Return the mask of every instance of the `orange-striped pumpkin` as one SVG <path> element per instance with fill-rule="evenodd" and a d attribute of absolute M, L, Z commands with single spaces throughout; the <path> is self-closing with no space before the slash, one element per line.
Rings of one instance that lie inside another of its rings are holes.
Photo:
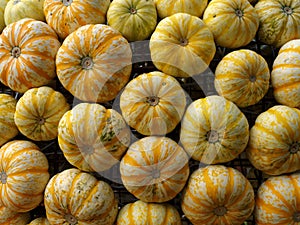
<path fill-rule="evenodd" d="M 29 212 L 21 213 L 16 212 L 0 204 L 0 225 L 27 225 L 30 220 L 30 214 Z"/>

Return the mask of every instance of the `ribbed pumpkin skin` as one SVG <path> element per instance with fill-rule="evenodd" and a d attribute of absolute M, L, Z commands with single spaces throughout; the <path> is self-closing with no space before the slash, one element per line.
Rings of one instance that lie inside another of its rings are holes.
<path fill-rule="evenodd" d="M 246 151 L 249 159 L 254 167 L 270 175 L 279 175 L 296 171 L 300 169 L 300 164 L 299 160 L 300 152 L 299 150 L 300 146 L 300 135 L 299 131 L 300 127 L 300 110 L 282 105 L 277 105 L 270 108 L 266 111 L 260 114 L 257 118 L 254 125 L 250 131 L 250 135 L 249 144 Z"/>
<path fill-rule="evenodd" d="M 139 200 L 133 203 L 129 203 L 120 210 L 117 218 L 116 225 L 146 225 L 150 224 L 161 225 L 180 225 L 182 224 L 179 212 L 177 210 L 174 206 L 166 203 L 147 203 Z"/>
<path fill-rule="evenodd" d="M 183 188 L 189 176 L 188 157 L 184 150 L 174 141 L 168 137 L 150 136 L 141 139 L 133 143 L 129 148 L 121 160 L 120 167 L 121 178 L 126 189 L 136 197 L 145 202 L 165 202 L 174 198 Z"/>
<path fill-rule="evenodd" d="M 118 210 L 117 206 L 118 204 L 111 187 L 106 182 L 98 180 L 89 173 L 81 172 L 80 170 L 72 168 L 63 171 L 53 176 L 47 185 L 45 190 L 44 201 L 47 217 L 51 225 L 71 224 L 96 225 L 112 225 L 117 217 Z"/>
<path fill-rule="evenodd" d="M 300 38 L 300 2 L 297 0 L 280 0 L 282 1 L 274 0 L 261 0 L 254 6 L 259 16 L 260 24 L 258 32 L 258 36 L 259 40 L 267 44 L 272 45 L 276 47 L 280 47 L 289 41 L 295 39 Z"/>
<path fill-rule="evenodd" d="M 64 114 L 59 123 L 58 130 L 58 143 L 66 158 L 71 164 L 84 171 L 95 171 L 100 172 L 108 169 L 117 163 L 127 149 L 130 143 L 130 131 L 121 115 L 116 111 L 112 109 L 108 109 L 98 104 L 84 103 L 80 103 Z"/>
<path fill-rule="evenodd" d="M 165 18 L 157 24 L 156 28 L 151 36 L 149 46 L 152 60 L 157 69 L 167 74 L 177 77 L 189 77 L 201 73 L 208 68 L 208 66 L 213 58 L 216 51 L 216 48 L 213 36 L 211 32 L 201 19 L 186 13 L 177 13 L 173 15 Z"/>
<path fill-rule="evenodd" d="M 257 225 L 261 225 L 270 224 L 274 225 L 289 224 L 299 224 L 300 220 L 300 204 L 298 200 L 298 196 L 300 195 L 300 176 L 299 172 L 294 174 L 270 177 L 259 187 L 257 194 L 256 201 L 256 205 L 254 213 L 254 217 Z"/>
<path fill-rule="evenodd" d="M 216 90 L 218 94 L 233 102 L 240 107 L 245 107 L 253 105 L 257 103 L 264 97 L 267 92 L 269 88 L 270 77 L 270 73 L 268 65 L 265 59 L 260 55 L 254 51 L 246 49 L 242 49 L 231 52 L 223 57 L 221 61 L 218 64 L 215 71 L 215 80 L 214 82 Z"/>
<path fill-rule="evenodd" d="M 16 212 L 26 212 L 31 210 L 38 206 L 42 202 L 44 189 L 49 179 L 48 162 L 46 157 L 34 143 L 24 140 L 15 140 L 7 143 L 0 148 L 0 196 L 1 194 L 0 204 L 5 206 Z"/>
<path fill-rule="evenodd" d="M 4 11 L 8 1 L 10 0 L 0 0 L 0 32 L 2 32 L 6 25 L 4 19 Z"/>
<path fill-rule="evenodd" d="M 0 225 L 27 225 L 30 220 L 30 213 L 26 212 L 27 213 L 20 213 L 13 211 L 10 209 L 0 204 Z"/>
<path fill-rule="evenodd" d="M 1 146 L 8 141 L 15 137 L 19 132 L 17 127 L 15 124 L 14 120 L 14 116 L 16 108 L 17 100 L 10 95 L 8 94 L 1 93 L 0 96 L 0 146 Z"/>
<path fill-rule="evenodd" d="M 203 224 L 210 225 L 241 225 L 244 221 L 250 217 L 254 209 L 255 201 L 253 188 L 250 182 L 245 178 L 243 174 L 236 169 L 219 165 L 212 165 L 200 168 L 193 172 L 190 177 L 186 187 L 183 193 L 181 208 L 188 219 L 195 225 L 199 225 Z"/>
<path fill-rule="evenodd" d="M 108 8 L 110 4 L 110 0 L 44 0 L 44 12 L 45 18 L 47 22 L 55 31 L 61 39 L 65 39 L 69 34 L 73 32 L 80 27 L 89 24 L 101 24 L 105 23 L 106 19 L 106 15 Z"/>
<path fill-rule="evenodd" d="M 247 118 L 245 116 L 234 103 L 220 96 L 209 96 L 207 97 L 196 100 L 189 105 L 182 120 L 180 134 L 180 141 L 185 150 L 190 154 L 192 158 L 206 164 L 214 164 L 227 162 L 232 160 L 238 156 L 246 147 L 249 139 L 249 126 Z"/>
<path fill-rule="evenodd" d="M 35 141 L 45 141 L 52 140 L 57 138 L 58 132 L 58 124 L 61 118 L 64 114 L 70 107 L 64 95 L 57 91 L 47 86 L 36 88 L 32 88 L 26 91 L 22 97 L 18 101 L 16 105 L 16 109 L 15 113 L 14 118 L 15 123 L 21 133 L 28 138 Z"/>
<path fill-rule="evenodd" d="M 107 21 L 109 25 L 120 32 L 127 40 L 132 41 L 139 41 L 144 40 L 149 37 L 155 28 L 157 24 L 157 12 L 153 1 L 145 0 L 115 0 L 111 2 L 111 3 L 107 12 Z"/>
<path fill-rule="evenodd" d="M 5 27 L 0 36 L 0 81 L 13 90 L 18 92 L 23 93 L 30 88 L 42 86 L 47 84 L 56 77 L 55 68 L 55 58 L 57 51 L 60 46 L 60 43 L 56 34 L 46 23 L 32 19 L 24 18 Z"/>
<path fill-rule="evenodd" d="M 295 39 L 288 42 L 281 47 L 278 54 L 273 63 L 271 74 L 271 78 L 273 89 L 274 96 L 277 102 L 291 107 L 295 107 L 300 108 L 300 94 L 299 96 L 300 88 L 300 70 L 299 66 L 300 62 L 300 39 Z"/>
<path fill-rule="evenodd" d="M 64 87 L 74 96 L 81 100 L 95 102 L 106 102 L 114 99 L 129 79 L 132 67 L 131 59 L 132 55 L 129 43 L 119 32 L 109 26 L 101 24 L 90 24 L 81 27 L 67 37 L 58 51 L 56 58 L 56 62 L 57 76 Z"/>
<path fill-rule="evenodd" d="M 38 217 L 40 218 L 37 218 L 31 221 L 28 225 L 50 225 L 50 224 L 47 218 L 43 217 Z"/>
<path fill-rule="evenodd" d="M 139 75 L 128 83 L 122 93 L 120 99 L 120 106 L 122 114 L 127 124 L 135 129 L 140 133 L 144 135 L 163 135 L 172 131 L 173 131 L 183 116 L 186 105 L 186 98 L 185 93 L 179 82 L 173 77 L 155 70 L 154 72 L 146 73 Z"/>

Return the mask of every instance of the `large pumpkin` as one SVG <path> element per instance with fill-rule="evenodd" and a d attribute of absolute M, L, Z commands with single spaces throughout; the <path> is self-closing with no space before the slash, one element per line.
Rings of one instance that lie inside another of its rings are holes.
<path fill-rule="evenodd" d="M 14 118 L 15 123 L 21 133 L 28 138 L 35 141 L 45 141 L 52 140 L 56 138 L 58 134 L 58 124 L 61 118 L 65 112 L 69 110 L 69 105 L 64 95 L 57 91 L 47 86 L 36 88 L 32 88 L 26 91 L 23 96 L 19 99 L 16 105 L 16 109 L 15 113 Z"/>
<path fill-rule="evenodd" d="M 300 66 L 299 68 L 300 60 L 300 39 L 295 39 L 288 42 L 281 47 L 278 54 L 275 59 L 273 63 L 271 74 L 271 78 L 274 96 L 277 102 L 291 107 L 295 107 L 300 108 Z"/>
<path fill-rule="evenodd" d="M 128 124 L 140 133 L 144 135 L 163 135 L 174 130 L 177 125 L 180 121 L 184 113 L 186 105 L 186 96 L 184 91 L 179 82 L 173 77 L 163 73 L 156 71 L 139 75 L 128 83 L 122 93 L 120 99 L 120 106 L 123 117 Z"/>
<path fill-rule="evenodd" d="M 0 205 L 7 207 L 16 212 L 27 212 L 37 207 L 42 202 L 44 189 L 49 179 L 48 162 L 46 157 L 34 143 L 24 140 L 15 140 L 7 143 L 0 148 Z"/>
<path fill-rule="evenodd" d="M 21 213 L 16 212 L 0 204 L 0 225 L 27 225 L 30 220 L 30 214 L 29 212 Z"/>
<path fill-rule="evenodd" d="M 256 118 L 254 126 L 250 129 L 250 137 L 249 144 L 246 151 L 249 159 L 253 165 L 253 166 L 269 175 L 279 175 L 296 171 L 300 169 L 300 132 L 299 134 L 300 126 L 300 110 L 298 109 L 282 105 L 276 105 L 263 112 Z"/>
<path fill-rule="evenodd" d="M 247 0 L 211 0 L 203 13 L 203 20 L 212 32 L 216 41 L 217 45 L 228 48 L 238 48 L 244 46 L 248 44 L 252 41 L 255 36 L 259 26 L 259 19 L 255 9 Z"/>
<path fill-rule="evenodd" d="M 33 87 L 38 87 L 47 84 L 56 77 L 55 66 L 55 58 L 57 51 L 60 46 L 60 43 L 56 34 L 46 23 L 32 19 L 24 18 L 5 27 L 0 37 L 0 81 L 5 85 L 15 91 L 23 93 L 27 90 Z"/>
<path fill-rule="evenodd" d="M 118 209 L 118 202 L 111 187 L 105 182 L 97 179 L 89 173 L 82 172 L 77 169 L 72 168 L 63 171 L 53 176 L 50 180 L 45 189 L 44 200 L 47 218 L 51 225 L 55 225 L 68 224 L 73 225 L 77 224 L 102 225 L 112 225 L 117 217 Z"/>
<path fill-rule="evenodd" d="M 79 28 L 65 39 L 58 51 L 56 61 L 57 76 L 64 87 L 73 95 L 77 98 L 84 101 L 103 102 L 113 100 L 129 79 L 132 67 L 131 60 L 132 55 L 129 43 L 119 32 L 107 25 L 99 24 L 89 24 Z"/>
<path fill-rule="evenodd" d="M 174 198 L 184 187 L 189 175 L 188 157 L 184 150 L 174 141 L 167 137 L 149 136 L 138 140 L 131 145 L 121 160 L 120 167 L 121 179 L 126 189 L 137 198 L 145 202 L 165 202 Z"/>
<path fill-rule="evenodd" d="M 300 19 L 299 21 L 300 13 L 300 0 L 261 0 L 254 6 L 257 12 L 259 17 L 260 24 L 258 32 L 258 36 L 259 40 L 267 44 L 272 45 L 276 47 L 280 47 L 287 42 L 293 39 L 300 38 Z"/>
<path fill-rule="evenodd" d="M 201 167 L 192 173 L 190 177 L 184 192 L 183 193 L 181 207 L 185 215 L 193 224 L 198 225 L 202 224 L 209 225 L 240 225 L 251 216 L 255 205 L 255 197 L 253 188 L 247 178 L 240 172 L 236 169 L 219 165 L 209 165 L 211 166 Z"/>
<path fill-rule="evenodd" d="M 204 98 L 198 99 L 191 103 L 188 107 L 182 120 L 180 134 L 180 141 L 185 150 L 190 154 L 192 158 L 206 164 L 212 164 L 228 162 L 234 159 L 246 148 L 249 137 L 249 125 L 246 117 L 235 104 L 221 96 L 209 96 Z"/>
<path fill-rule="evenodd" d="M 270 77 L 270 73 L 268 64 L 264 58 L 260 55 L 254 51 L 246 49 L 242 49 L 231 52 L 223 57 L 216 67 L 215 74 L 215 80 L 214 82 L 216 90 L 218 94 L 233 102 L 240 107 L 245 107 L 253 105 L 257 103 L 264 97 L 267 92 L 269 88 Z"/>
<path fill-rule="evenodd" d="M 151 36 L 149 45 L 150 49 L 150 54 L 153 62 L 157 69 L 167 74 L 179 77 L 188 77 L 199 74 L 207 69 L 216 52 L 216 48 L 213 35 L 209 29 L 200 18 L 186 13 L 177 13 L 161 20 L 156 27 L 156 28 Z"/>

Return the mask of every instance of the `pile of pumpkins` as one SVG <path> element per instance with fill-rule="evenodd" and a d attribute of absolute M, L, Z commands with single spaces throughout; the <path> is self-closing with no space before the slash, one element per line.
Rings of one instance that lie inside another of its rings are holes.
<path fill-rule="evenodd" d="M 137 225 L 156 224 L 182 225 L 183 217 L 193 225 L 214 224 L 221 225 L 246 223 L 252 216 L 258 225 L 269 224 L 300 224 L 300 105 L 300 0 L 192 0 L 186 1 L 167 0 L 0 0 L 0 83 L 15 94 L 0 93 L 0 224 L 54 224 Z M 72 167 L 54 174 L 49 173 L 49 160 L 38 144 L 57 141 L 61 153 Z M 110 170 L 117 164 L 122 185 L 136 200 L 122 206 L 109 182 L 94 175 Z M 208 70 L 212 70 L 215 94 L 193 99 L 181 83 L 184 79 L 204 87 L 195 77 L 205 76 Z M 244 174 L 236 168 L 226 165 L 244 153 L 252 166 L 267 176 L 256 191 Z M 275 105 L 258 114 L 252 127 L 242 109 L 259 104 L 271 89 Z M 146 73 L 135 74 L 133 46 L 141 43 L 147 46 L 141 53 L 146 61 L 151 61 L 155 69 Z M 261 53 L 246 47 L 253 41 L 273 48 L 276 53 L 270 65 Z M 229 50 L 213 69 L 211 66 L 217 51 L 222 48 Z M 42 204 L 45 210 L 43 217 L 33 218 L 31 212 Z M 192 160 L 200 165 L 193 171 L 189 165 Z M 179 205 L 171 205 L 175 197 L 180 199 Z M 176 130 L 178 134 L 178 142 L 172 135 Z"/>

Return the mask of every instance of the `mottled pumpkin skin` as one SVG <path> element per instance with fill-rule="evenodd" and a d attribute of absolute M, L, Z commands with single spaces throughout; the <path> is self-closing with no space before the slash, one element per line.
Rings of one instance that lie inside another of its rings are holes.
<path fill-rule="evenodd" d="M 270 108 L 266 111 L 260 114 L 257 118 L 254 125 L 250 131 L 250 137 L 249 144 L 246 151 L 249 159 L 253 166 L 267 174 L 272 175 L 279 175 L 296 171 L 300 169 L 300 164 L 299 160 L 300 152 L 300 135 L 299 131 L 300 127 L 300 110 L 298 109 L 282 105 L 277 105 Z"/>
<path fill-rule="evenodd" d="M 180 225 L 182 224 L 179 212 L 177 210 L 174 206 L 166 203 L 148 203 L 138 200 L 138 201 L 131 203 L 126 204 L 119 212 L 116 222 L 116 225 L 146 225 L 150 224 L 161 225 Z"/>
<path fill-rule="evenodd" d="M 89 173 L 86 173 L 74 168 L 71 168 L 63 171 L 53 176 L 50 180 L 45 189 L 44 202 L 46 211 L 46 215 L 51 225 L 72 224 L 107 225 L 113 225 L 118 213 L 118 202 L 111 187 L 105 182 L 97 179 Z"/>
<path fill-rule="evenodd" d="M 231 52 L 223 57 L 216 67 L 215 74 L 215 80 L 214 82 L 216 90 L 218 94 L 233 102 L 240 107 L 245 107 L 253 105 L 259 102 L 265 95 L 269 89 L 270 77 L 270 73 L 268 65 L 265 59 L 260 55 L 254 51 L 246 49 L 242 49 Z"/>
<path fill-rule="evenodd" d="M 292 107 L 300 108 L 300 94 L 299 96 L 300 88 L 300 70 L 299 66 L 300 62 L 300 39 L 295 39 L 288 42 L 281 47 L 278 54 L 275 59 L 273 63 L 271 74 L 271 78 L 274 96 L 278 103 Z"/>
<path fill-rule="evenodd" d="M 55 57 L 58 49 L 61 45 L 55 32 L 46 23 L 32 19 L 24 18 L 5 27 L 0 36 L 0 81 L 5 85 L 15 91 L 22 93 L 31 88 L 35 87 L 39 87 L 47 84 L 56 77 L 55 66 Z"/>
<path fill-rule="evenodd" d="M 26 225 L 29 223 L 30 219 L 30 214 L 29 212 L 21 213 L 16 212 L 0 204 L 0 224 L 3 225 Z"/>
<path fill-rule="evenodd" d="M 24 140 L 13 140 L 3 145 L 0 149 L 0 205 L 7 207 L 16 212 L 27 212 L 37 207 L 42 202 L 44 189 L 49 179 L 48 162 L 46 157 L 34 143 Z"/>
<path fill-rule="evenodd" d="M 180 132 L 180 141 L 185 150 L 190 154 L 192 158 L 206 164 L 214 164 L 228 162 L 234 159 L 242 152 L 243 152 L 247 145 L 249 137 L 249 125 L 246 117 L 235 104 L 221 96 L 209 96 L 207 97 L 196 100 L 189 105 L 182 120 Z"/>
<path fill-rule="evenodd" d="M 0 0 L 0 33 L 2 32 L 6 25 L 4 19 L 4 11 L 8 1 L 10 0 Z"/>
<path fill-rule="evenodd" d="M 188 178 L 189 174 L 188 157 L 186 153 L 176 142 L 169 138 L 157 136 L 149 136 L 138 140 L 131 144 L 129 148 L 121 160 L 120 167 L 121 178 L 125 188 L 137 198 L 145 202 L 165 202 L 174 198 L 183 188 Z"/>
<path fill-rule="evenodd" d="M 186 13 L 177 13 L 173 15 L 165 18 L 157 24 L 156 28 L 151 36 L 149 45 L 151 58 L 157 69 L 167 74 L 177 77 L 190 77 L 194 75 L 202 73 L 203 71 L 207 69 L 216 52 L 216 48 L 212 32 L 208 28 L 200 18 Z"/>
<path fill-rule="evenodd" d="M 50 224 L 47 218 L 45 217 L 39 217 L 31 221 L 28 225 L 50 225 Z"/>
<path fill-rule="evenodd" d="M 56 62 L 57 76 L 62 84 L 72 95 L 81 100 L 92 102 L 106 102 L 114 99 L 128 81 L 131 73 L 132 65 L 131 59 L 132 53 L 128 42 L 119 32 L 107 25 L 99 24 L 90 24 L 81 27 L 67 37 L 62 44 L 57 53 Z"/>
<path fill-rule="evenodd" d="M 184 192 L 183 192 L 181 208 L 186 216 L 193 224 L 220 225 L 240 225 L 251 216 L 255 206 L 254 191 L 249 180 L 245 178 L 243 174 L 236 169 L 219 165 L 212 165 L 200 168 L 193 172 L 190 177 Z"/>
<path fill-rule="evenodd" d="M 261 225 L 270 224 L 274 225 L 287 224 L 299 224 L 300 220 L 300 203 L 298 200 L 298 196 L 300 196 L 300 174 L 298 173 L 288 175 L 274 176 L 267 179 L 259 188 L 256 196 L 256 205 L 254 213 L 254 217 L 257 225 Z"/>

